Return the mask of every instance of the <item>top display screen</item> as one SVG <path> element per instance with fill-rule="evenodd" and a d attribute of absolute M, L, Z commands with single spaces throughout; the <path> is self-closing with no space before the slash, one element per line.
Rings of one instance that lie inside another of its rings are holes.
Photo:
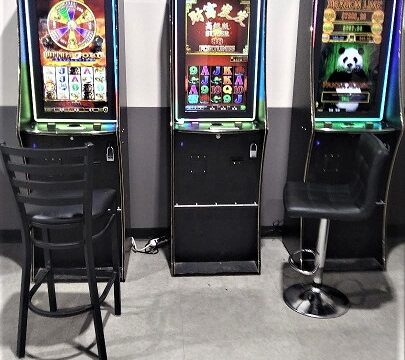
<path fill-rule="evenodd" d="M 393 13 L 395 6 L 395 1 L 378 0 L 369 1 L 359 0 L 322 0 L 318 10 L 314 59 L 315 69 L 315 82 L 316 118 L 335 118 L 339 120 L 350 117 L 350 121 L 358 117 L 360 121 L 365 118 L 380 120 L 385 98 L 386 79 L 389 63 L 389 53 L 391 44 Z"/>
<path fill-rule="evenodd" d="M 112 6 L 105 0 L 66 1 L 46 1 L 42 0 L 32 1 L 26 1 L 28 31 L 32 48 L 30 49 L 31 73 L 33 84 L 35 116 L 37 121 L 59 120 L 64 121 L 106 121 L 115 119 L 114 49 L 112 35 L 108 30 L 112 29 Z M 109 13 L 109 20 L 105 17 Z"/>
<path fill-rule="evenodd" d="M 179 12 L 183 13 L 183 19 L 178 19 L 179 44 L 177 48 L 180 59 L 177 70 L 179 74 L 178 79 L 179 84 L 178 95 L 179 109 L 183 118 L 219 118 L 234 117 L 251 119 L 253 115 L 255 93 L 257 48 L 256 39 L 258 21 L 256 0 L 186 0 L 181 10 L 181 4 Z"/>

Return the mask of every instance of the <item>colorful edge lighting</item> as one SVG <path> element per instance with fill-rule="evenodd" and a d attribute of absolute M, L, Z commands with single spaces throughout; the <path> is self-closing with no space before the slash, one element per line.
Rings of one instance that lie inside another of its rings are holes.
<path fill-rule="evenodd" d="M 30 80 L 29 81 L 30 74 L 28 58 L 28 49 L 26 48 L 27 42 L 27 36 L 24 25 L 25 21 L 25 5 L 21 0 L 18 7 L 19 25 L 18 29 L 20 38 L 19 45 L 19 54 L 20 58 L 19 73 L 19 84 L 20 88 L 19 101 L 19 126 L 29 123 L 32 118 L 31 93 L 29 88 Z"/>
<path fill-rule="evenodd" d="M 179 94 L 178 77 L 176 73 L 175 77 L 175 101 L 176 105 L 175 112 L 175 121 L 180 124 L 190 121 L 193 122 L 217 122 L 215 121 L 224 122 L 247 121 L 252 122 L 256 120 L 257 104 L 257 96 L 260 96 L 257 91 L 259 71 L 258 67 L 259 47 L 260 41 L 256 41 L 255 46 L 254 59 L 255 63 L 254 82 L 252 102 L 252 117 L 232 117 L 232 112 L 226 111 L 222 113 L 218 112 L 218 117 L 204 117 L 204 113 L 201 113 L 201 117 L 193 118 L 188 118 L 186 113 L 184 117 L 180 117 L 179 104 L 178 97 L 179 99 Z M 175 71 L 178 72 L 178 37 L 175 36 L 176 40 L 175 47 Z M 175 0 L 175 7 L 174 11 L 175 15 L 175 23 L 177 29 L 178 23 L 178 6 Z M 257 37 L 260 33 L 261 16 L 259 17 L 256 26 L 256 31 Z M 257 13 L 261 15 L 261 1 L 258 0 Z M 248 64 L 251 60 L 252 61 L 249 56 Z M 184 94 L 180 95 L 184 97 Z"/>
<path fill-rule="evenodd" d="M 33 97 L 32 101 L 33 117 L 36 123 L 50 123 L 54 122 L 59 123 L 115 123 L 117 122 L 119 108 L 118 99 L 118 77 L 117 54 L 117 46 L 113 45 L 113 57 L 115 62 L 113 71 L 114 75 L 115 87 L 114 86 L 115 94 L 113 95 L 115 98 L 115 119 L 107 119 L 91 118 L 93 119 L 79 118 L 74 119 L 66 118 L 39 118 L 37 112 L 36 105 L 37 107 L 35 87 L 33 80 L 34 76 L 33 63 L 32 61 L 33 53 L 30 45 L 28 48 L 29 64 L 29 71 L 31 79 L 31 93 Z M 25 14 L 23 14 L 25 26 L 23 27 L 27 29 L 27 35 L 26 33 L 27 40 L 32 41 L 30 23 L 28 16 L 29 2 L 31 0 L 21 0 L 24 2 Z M 111 4 L 113 16 L 112 24 L 113 23 L 112 35 L 114 43 L 115 45 L 117 41 L 116 30 L 117 29 L 116 22 L 116 9 L 114 5 L 114 0 L 111 0 Z M 25 51 L 24 54 L 26 57 Z"/>
<path fill-rule="evenodd" d="M 315 122 L 340 122 L 344 121 L 357 122 L 355 121 L 364 122 L 375 122 L 382 121 L 384 116 L 386 96 L 388 79 L 388 74 L 390 65 L 391 53 L 393 37 L 393 30 L 395 21 L 397 0 L 393 0 L 393 10 L 390 28 L 390 32 L 388 49 L 388 53 L 386 67 L 384 77 L 382 103 L 380 106 L 380 116 L 377 118 L 370 118 L 352 117 L 351 118 L 349 114 L 346 119 L 341 117 L 339 118 L 326 118 L 328 117 L 321 118 L 314 117 Z M 313 44 L 313 50 L 315 45 L 316 27 L 316 16 L 314 16 L 313 29 L 314 33 Z M 318 0 L 316 0 L 315 9 L 318 9 Z"/>
<path fill-rule="evenodd" d="M 390 95 L 394 92 L 398 93 L 398 88 L 399 84 L 394 82 L 388 83 L 387 92 L 388 93 L 386 109 L 386 115 L 390 118 L 393 114 L 395 110 L 392 109 L 396 106 L 394 103 L 397 98 L 396 94 L 395 96 Z M 402 16 L 397 16 L 395 26 L 394 25 L 395 34 L 393 34 L 393 41 L 392 54 L 398 54 L 400 50 L 401 34 L 402 20 L 403 22 Z M 392 65 L 390 77 L 394 79 L 400 79 L 399 73 L 400 69 L 399 62 L 400 59 L 399 56 L 392 56 Z M 403 12 L 404 0 L 397 0 L 397 5 L 396 9 L 397 13 L 402 14 Z"/>
<path fill-rule="evenodd" d="M 119 84 L 118 85 L 119 80 L 118 65 L 119 63 L 117 51 L 117 46 L 118 42 L 117 35 L 117 31 L 118 27 L 116 22 L 117 18 L 117 9 L 116 9 L 114 0 L 111 0 L 111 5 L 113 16 L 113 44 L 114 50 L 113 48 L 114 56 L 114 69 L 115 87 L 114 89 L 115 93 L 114 95 L 116 99 L 115 103 L 116 111 L 116 118 L 119 118 L 118 113 L 119 115 L 119 98 L 118 94 L 119 94 L 118 88 Z"/>

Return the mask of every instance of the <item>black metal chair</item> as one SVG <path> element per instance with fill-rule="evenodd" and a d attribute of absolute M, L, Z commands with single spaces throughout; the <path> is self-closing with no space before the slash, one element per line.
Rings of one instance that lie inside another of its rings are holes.
<path fill-rule="evenodd" d="M 343 293 L 322 283 L 326 253 L 330 220 L 359 221 L 368 218 L 375 208 L 378 195 L 378 188 L 385 165 L 388 158 L 389 152 L 383 143 L 374 135 L 367 133 L 360 135 L 358 146 L 354 156 L 354 173 L 350 183 L 337 185 L 314 183 L 288 182 L 284 190 L 284 203 L 286 211 L 289 217 L 296 218 L 302 217 L 320 219 L 317 247 L 316 251 L 309 249 L 301 249 L 290 256 L 289 262 L 293 269 L 304 275 L 314 275 L 313 284 L 296 284 L 284 290 L 284 300 L 291 309 L 301 314 L 313 317 L 322 318 L 336 317 L 344 314 L 350 306 L 349 301 Z M 312 271 L 302 270 L 296 263 L 295 258 L 304 253 L 311 253 L 315 258 L 315 265 Z"/>
<path fill-rule="evenodd" d="M 119 259 L 119 248 L 118 241 L 112 241 L 112 260 L 113 268 L 104 291 L 99 297 L 93 251 L 93 243 L 100 239 L 110 227 L 116 227 L 116 192 L 112 189 L 103 189 L 93 190 L 93 144 L 89 144 L 81 148 L 55 149 L 37 149 L 0 147 L 3 159 L 20 213 L 22 224 L 24 258 L 22 273 L 18 332 L 17 347 L 17 357 L 25 357 L 28 308 L 39 315 L 49 317 L 70 317 L 92 310 L 99 358 L 107 359 L 100 305 L 106 298 L 113 285 L 115 314 L 121 315 Z M 83 249 L 91 304 L 70 308 L 58 309 L 56 300 L 54 270 L 52 264 L 52 251 L 65 251 L 70 249 Z M 38 272 L 32 288 L 30 290 L 30 270 L 32 266 L 32 247 L 43 248 L 45 267 Z M 71 242 L 53 242 L 49 235 L 50 230 L 69 231 L 78 227 L 84 236 Z M 35 307 L 31 300 L 44 281 L 47 282 L 50 311 Z M 93 220 L 105 217 L 102 228 L 97 234 L 93 234 Z"/>

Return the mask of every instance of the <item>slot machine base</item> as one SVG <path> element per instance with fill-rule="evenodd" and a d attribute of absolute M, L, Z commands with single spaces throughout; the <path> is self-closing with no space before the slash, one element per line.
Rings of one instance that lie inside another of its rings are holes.
<path fill-rule="evenodd" d="M 172 275 L 205 275 L 228 274 L 260 274 L 260 244 L 259 226 L 261 174 L 266 131 L 232 132 L 200 132 L 200 133 L 176 131 L 174 135 L 174 174 L 173 187 L 174 193 L 172 213 Z"/>
<path fill-rule="evenodd" d="M 172 271 L 174 275 L 190 275 L 245 274 L 249 273 L 256 274 L 260 273 L 259 249 L 260 245 L 258 237 L 258 206 L 214 206 L 213 207 L 189 208 L 175 208 L 174 228 L 175 240 L 173 255 L 174 259 Z"/>
<path fill-rule="evenodd" d="M 233 261 L 228 262 L 195 262 L 175 263 L 174 266 L 173 272 L 176 276 L 189 275 L 210 275 L 233 274 L 259 274 L 259 270 L 258 265 L 255 261 L 247 261 L 243 262 Z"/>

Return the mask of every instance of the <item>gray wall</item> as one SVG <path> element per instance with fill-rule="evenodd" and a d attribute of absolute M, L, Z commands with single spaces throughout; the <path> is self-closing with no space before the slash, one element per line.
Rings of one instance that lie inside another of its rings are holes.
<path fill-rule="evenodd" d="M 168 223 L 168 192 L 169 180 L 168 157 L 168 45 L 168 0 L 125 0 L 125 16 L 127 83 L 128 106 L 129 172 L 131 217 L 129 226 L 133 228 L 145 228 L 166 227 Z M 289 120 L 294 74 L 296 37 L 299 1 L 272 0 L 268 2 L 267 48 L 268 99 L 271 127 L 265 161 L 263 191 L 263 225 L 271 225 L 274 220 L 282 218 L 282 189 L 285 177 L 288 142 Z M 16 144 L 15 127 L 15 114 L 18 94 L 17 69 L 18 56 L 16 0 L 0 0 L 0 140 L 6 140 L 8 144 Z M 0 230 L 18 228 L 17 213 L 3 172 L 0 172 Z M 272 50 L 283 48 L 283 56 Z"/>
<path fill-rule="evenodd" d="M 399 148 L 397 159 L 394 168 L 390 190 L 388 202 L 388 221 L 391 226 L 391 235 L 401 235 L 405 234 L 405 213 L 404 209 L 405 205 L 405 140 L 404 137 Z"/>
<path fill-rule="evenodd" d="M 129 171 L 128 175 L 130 187 L 130 209 L 131 217 L 129 227 L 134 228 L 155 228 L 168 226 L 169 174 L 169 108 L 128 108 L 128 133 Z M 270 226 L 274 221 L 283 217 L 282 194 L 286 171 L 289 133 L 290 109 L 274 108 L 268 110 L 271 128 L 266 151 L 263 184 L 263 207 L 262 220 L 264 226 Z M 3 169 L 1 169 L 0 178 L 0 231 L 18 228 L 18 219 L 11 192 L 8 186 Z M 17 143 L 15 128 L 16 108 L 12 107 L 0 107 L 0 141 L 5 141 L 11 145 Z"/>
<path fill-rule="evenodd" d="M 145 228 L 166 227 L 168 223 L 168 214 L 167 210 L 169 178 L 168 163 L 168 46 L 167 0 L 125 0 L 126 25 L 126 53 L 129 117 L 128 121 L 129 171 L 131 217 L 129 226 L 133 228 Z M 262 224 L 269 227 L 274 221 L 283 217 L 282 190 L 285 180 L 294 75 L 299 0 L 272 0 L 268 2 L 267 52 L 267 81 L 270 130 L 265 158 L 263 186 L 263 203 Z M 0 0 L 0 141 L 6 140 L 8 144 L 16 144 L 15 129 L 15 112 L 18 91 L 17 78 L 17 63 L 18 56 L 16 0 Z M 400 210 L 405 202 L 405 173 L 405 145 L 403 145 L 392 187 L 393 193 L 390 212 L 394 223 L 405 224 L 405 218 Z M 0 169 L 0 230 L 19 228 L 17 213 L 2 169 Z"/>
<path fill-rule="evenodd" d="M 2 162 L 1 161 L 0 168 L 0 230 L 9 230 L 19 228 L 19 223 L 18 214 L 11 189 L 8 183 Z M 0 107 L 0 142 L 6 142 L 9 146 L 17 145 L 16 130 L 16 109 L 13 107 Z"/>

